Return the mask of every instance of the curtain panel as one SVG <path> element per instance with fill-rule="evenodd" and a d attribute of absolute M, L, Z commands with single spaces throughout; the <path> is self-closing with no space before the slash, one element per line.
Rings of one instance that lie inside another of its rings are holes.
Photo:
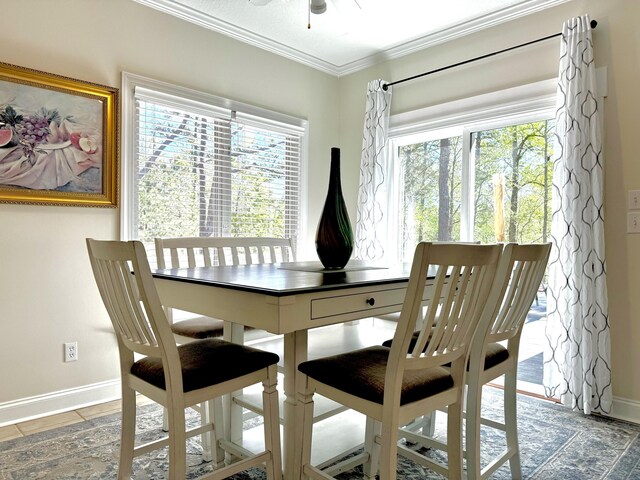
<path fill-rule="evenodd" d="M 373 260 L 379 260 L 385 255 L 387 244 L 386 219 L 387 192 L 389 188 L 387 143 L 388 139 L 390 106 L 391 100 L 391 89 L 385 91 L 382 87 L 386 82 L 382 80 L 375 80 L 368 83 L 367 91 L 360 173 L 360 178 L 357 207 L 355 247 L 355 257 L 360 259 Z"/>
<path fill-rule="evenodd" d="M 591 30 L 589 16 L 583 16 L 568 20 L 563 26 L 557 95 L 556 130 L 557 139 L 553 169 L 552 225 L 551 230 L 553 245 L 549 264 L 548 313 L 546 332 L 549 347 L 545 353 L 545 390 L 548 396 L 560 398 L 564 405 L 588 414 L 592 412 L 610 413 L 612 400 L 610 358 L 610 342 L 604 237 L 604 163 L 602 141 L 602 107 L 598 102 Z"/>

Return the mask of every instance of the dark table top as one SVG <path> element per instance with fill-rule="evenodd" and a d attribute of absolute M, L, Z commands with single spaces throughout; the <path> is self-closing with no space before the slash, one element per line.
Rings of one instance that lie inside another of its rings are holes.
<path fill-rule="evenodd" d="M 377 266 L 366 262 L 353 260 L 342 270 L 324 270 L 319 262 L 296 262 L 243 266 L 207 267 L 168 269 L 159 269 L 152 271 L 155 278 L 187 282 L 277 296 L 284 296 L 322 291 L 381 285 L 408 281 L 411 264 L 399 264 L 392 266 Z"/>

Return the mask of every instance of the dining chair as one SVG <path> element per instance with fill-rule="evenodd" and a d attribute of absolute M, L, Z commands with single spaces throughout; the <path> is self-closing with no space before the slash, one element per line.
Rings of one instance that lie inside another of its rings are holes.
<path fill-rule="evenodd" d="M 120 359 L 122 398 L 122 426 L 118 480 L 131 477 L 133 458 L 169 445 L 169 480 L 181 480 L 186 478 L 186 438 L 206 432 L 213 436 L 217 456 L 228 450 L 246 457 L 234 464 L 218 469 L 202 478 L 220 479 L 265 463 L 268 479 L 278 480 L 282 476 L 278 416 L 277 370 L 278 356 L 269 352 L 212 338 L 199 340 L 178 346 L 158 296 L 143 245 L 137 241 L 122 242 L 87 239 L 87 246 L 96 283 L 116 333 Z M 216 398 L 238 389 L 261 382 L 263 386 L 265 450 L 255 455 L 223 438 L 218 424 L 210 422 L 203 426 L 187 431 L 185 427 L 185 408 Z M 169 413 L 169 437 L 135 447 L 136 403 L 136 391 L 165 407 Z M 137 361 L 133 354 L 144 356 Z"/>
<path fill-rule="evenodd" d="M 483 336 L 480 331 L 473 339 L 468 363 L 466 403 L 466 453 L 467 479 L 472 480 L 488 478 L 502 465 L 509 461 L 512 478 L 521 479 L 521 470 L 517 435 L 516 392 L 519 347 L 521 334 L 527 315 L 536 296 L 545 272 L 551 245 L 547 244 L 506 244 L 495 276 L 491 296 L 494 309 L 490 316 L 490 327 Z M 481 417 L 482 386 L 505 374 L 504 390 L 504 423 Z M 505 431 L 507 449 L 492 459 L 482 470 L 480 460 L 480 424 Z M 431 437 L 415 433 L 418 423 L 400 429 L 398 436 L 425 447 L 446 450 L 446 444 Z M 419 333 L 415 331 L 411 342 L 417 342 Z M 391 340 L 382 344 L 388 346 L 392 344 Z"/>
<path fill-rule="evenodd" d="M 466 426 L 467 472 L 468 479 L 487 479 L 504 463 L 509 462 L 512 479 L 522 478 L 517 430 L 517 384 L 518 358 L 521 335 L 529 311 L 535 299 L 544 276 L 551 248 L 551 243 L 541 244 L 507 244 L 496 277 L 496 283 L 501 286 L 497 294 L 499 298 L 490 328 L 483 337 L 479 335 L 474 341 L 470 355 L 466 404 Z M 504 375 L 504 424 L 481 417 L 482 386 Z M 482 470 L 480 460 L 480 424 L 505 431 L 507 446 L 506 451 L 496 456 Z M 499 342 L 506 343 L 506 347 Z"/>
<path fill-rule="evenodd" d="M 422 434 L 429 437 L 434 435 L 435 431 L 435 421 L 436 411 L 433 411 L 421 418 L 417 419 L 413 422 L 413 430 L 418 428 L 422 430 Z M 397 323 L 400 317 L 400 311 L 387 314 L 379 315 L 374 318 Z M 480 241 L 467 242 L 459 241 L 434 241 L 431 243 L 440 244 L 480 244 Z M 387 342 L 383 343 L 383 345 L 390 346 L 391 340 Z M 419 321 L 417 325 L 419 327 Z"/>
<path fill-rule="evenodd" d="M 259 237 L 175 237 L 171 238 L 154 238 L 157 268 L 193 268 L 200 267 L 246 265 L 295 261 L 295 254 L 291 240 L 287 238 Z M 254 328 L 228 323 L 225 330 L 225 322 L 219 319 L 198 315 L 175 322 L 173 309 L 164 307 L 170 320 L 171 328 L 178 343 L 183 344 L 197 339 L 210 338 L 220 338 L 242 344 L 245 338 L 245 332 Z M 241 439 L 242 409 L 236 408 L 230 397 L 227 403 L 226 427 L 229 438 Z M 198 405 L 193 408 L 200 413 L 203 425 L 207 423 L 207 417 L 223 407 L 217 398 L 212 405 Z M 202 440 L 204 460 L 210 461 L 215 459 L 207 437 L 203 436 Z M 163 417 L 163 430 L 168 431 L 168 419 L 166 411 Z M 230 396 L 234 398 L 242 392 L 235 392 Z M 227 457 L 227 462 L 233 461 Z"/>
<path fill-rule="evenodd" d="M 301 363 L 298 367 L 300 374 L 298 385 L 296 416 L 297 434 L 296 469 L 302 472 L 302 477 L 327 478 L 327 474 L 362 464 L 365 477 L 374 477 L 379 464 L 380 480 L 392 480 L 396 478 L 397 452 L 406 448 L 397 444 L 398 428 L 413 419 L 441 407 L 448 406 L 449 415 L 447 429 L 449 478 L 462 479 L 462 403 L 467 359 L 472 337 L 477 330 L 485 333 L 489 319 L 485 308 L 502 247 L 498 245 L 474 245 L 419 243 L 416 248 L 405 298 L 391 347 L 376 346 Z M 315 392 L 368 416 L 364 452 L 325 472 L 311 465 L 312 426 Z M 447 468 L 434 460 L 421 456 L 421 462 L 439 473 L 447 472 Z M 410 344 L 425 305 L 426 310 L 417 339 L 411 349 Z"/>
<path fill-rule="evenodd" d="M 394 322 L 398 322 L 400 317 L 400 312 L 391 312 L 393 313 L 378 315 L 375 317 L 380 319 Z M 465 242 L 443 241 L 434 241 L 430 243 L 439 244 L 480 244 L 480 241 L 470 242 Z"/>
<path fill-rule="evenodd" d="M 177 237 L 173 238 L 156 238 L 154 242 L 158 269 L 173 268 L 207 266 L 247 265 L 295 261 L 295 254 L 291 240 L 287 238 L 253 237 Z M 224 333 L 224 321 L 209 317 L 198 316 L 172 323 L 172 329 L 179 344 L 195 339 L 221 337 Z M 172 315 L 170 309 L 167 314 Z M 241 332 L 237 335 L 243 336 Z"/>

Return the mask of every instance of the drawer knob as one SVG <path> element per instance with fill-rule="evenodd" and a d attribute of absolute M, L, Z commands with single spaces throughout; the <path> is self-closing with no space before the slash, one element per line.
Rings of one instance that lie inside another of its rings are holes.
<path fill-rule="evenodd" d="M 368 298 L 366 301 L 366 303 L 370 305 L 370 306 L 374 306 L 375 304 L 375 299 L 373 298 Z"/>

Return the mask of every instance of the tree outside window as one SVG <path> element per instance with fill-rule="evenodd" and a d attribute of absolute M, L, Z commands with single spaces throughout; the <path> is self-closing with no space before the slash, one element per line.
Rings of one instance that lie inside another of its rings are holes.
<path fill-rule="evenodd" d="M 463 150 L 463 135 L 446 137 L 420 142 L 405 144 L 400 140 L 396 151 L 397 171 L 400 176 L 399 214 L 401 219 L 398 240 L 400 257 L 407 261 L 419 241 L 478 241 L 482 243 L 505 242 L 531 243 L 548 241 L 551 215 L 551 191 L 553 122 L 548 120 L 479 131 L 466 131 L 464 135 L 470 135 L 469 152 Z M 471 201 L 467 218 L 471 219 L 470 238 L 463 238 L 461 225 L 463 217 L 463 170 L 468 165 L 467 177 L 475 180 L 468 188 Z M 466 154 L 468 162 L 463 161 Z"/>
<path fill-rule="evenodd" d="M 274 130 L 255 122 L 243 122 L 230 118 L 220 118 L 177 109 L 146 101 L 138 100 L 136 193 L 137 197 L 137 233 L 140 240 L 148 242 L 158 237 L 203 236 L 266 236 L 296 238 L 299 218 L 300 135 Z"/>

